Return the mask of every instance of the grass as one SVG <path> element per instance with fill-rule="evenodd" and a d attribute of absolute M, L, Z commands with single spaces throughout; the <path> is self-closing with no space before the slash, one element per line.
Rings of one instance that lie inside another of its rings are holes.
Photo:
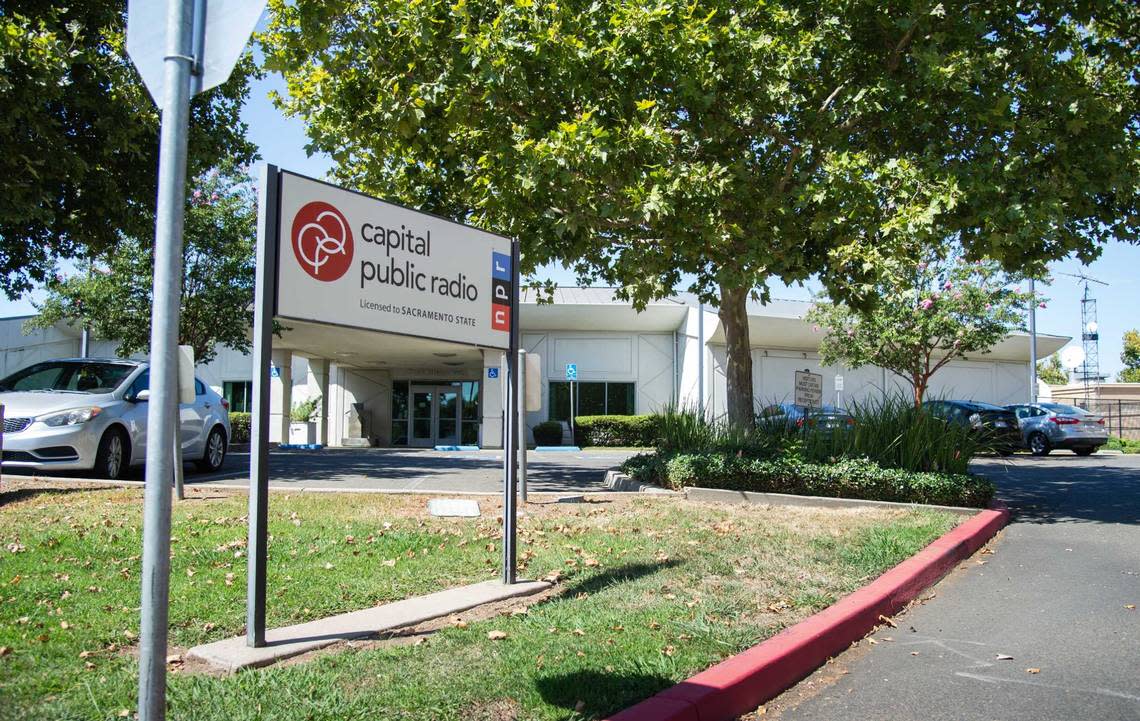
<path fill-rule="evenodd" d="M 413 643 L 375 642 L 338 647 L 306 661 L 220 677 L 171 666 L 168 717 L 182 719 L 380 719 L 406 721 L 595 718 L 622 708 L 752 645 L 819 610 L 920 549 L 955 523 L 954 517 L 930 512 L 808 509 L 697 505 L 675 498 L 645 498 L 615 495 L 581 505 L 531 504 L 519 527 L 523 576 L 536 578 L 558 571 L 562 579 L 548 597 L 524 610 L 449 625 Z M 132 653 L 138 630 L 141 493 L 134 489 L 90 490 L 21 484 L 0 495 L 0 719 L 111 719 L 135 707 L 137 666 Z M 425 498 L 383 495 L 274 494 L 271 504 L 268 624 L 291 624 L 498 575 L 499 527 L 495 503 L 483 500 L 484 517 L 475 521 L 427 517 Z M 170 639 L 177 650 L 243 632 L 246 498 L 193 488 L 189 499 L 174 507 Z M 507 634 L 503 640 L 488 640 L 492 629 Z"/>
<path fill-rule="evenodd" d="M 1126 439 L 1118 437 L 1111 437 L 1108 442 L 1103 448 L 1113 450 L 1119 450 L 1127 454 L 1133 454 L 1140 453 L 1140 440 L 1132 439 Z"/>

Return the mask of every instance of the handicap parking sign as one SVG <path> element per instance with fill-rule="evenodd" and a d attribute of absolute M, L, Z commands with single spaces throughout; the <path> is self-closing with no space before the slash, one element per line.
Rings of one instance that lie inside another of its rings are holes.
<path fill-rule="evenodd" d="M 499 378 L 499 368 L 493 367 L 487 369 L 487 377 L 490 379 L 495 379 Z"/>
<path fill-rule="evenodd" d="M 576 363 L 567 363 L 565 367 L 565 376 L 567 381 L 576 381 L 578 378 L 578 374 L 577 367 Z"/>

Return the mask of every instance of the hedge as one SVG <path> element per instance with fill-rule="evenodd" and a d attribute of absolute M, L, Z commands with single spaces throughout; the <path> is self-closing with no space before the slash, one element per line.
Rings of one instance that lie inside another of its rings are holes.
<path fill-rule="evenodd" d="M 577 446 L 640 447 L 649 447 L 656 446 L 660 437 L 661 417 L 654 414 L 644 415 L 623 415 L 581 416 L 574 419 L 575 427 L 575 441 Z"/>
<path fill-rule="evenodd" d="M 247 412 L 229 412 L 229 418 L 231 430 L 230 444 L 237 443 L 250 443 L 251 414 Z"/>
<path fill-rule="evenodd" d="M 545 421 L 535 425 L 532 430 L 536 446 L 553 446 L 562 444 L 563 436 L 563 429 L 560 423 L 556 421 Z"/>
<path fill-rule="evenodd" d="M 745 491 L 974 507 L 986 507 L 996 491 L 991 482 L 976 475 L 909 471 L 884 468 L 867 459 L 846 459 L 827 464 L 813 463 L 791 456 L 767 459 L 710 452 L 706 453 L 684 453 L 668 456 L 654 454 L 635 457 L 624 464 L 623 470 L 642 482 L 655 482 L 674 489 L 692 486 Z"/>

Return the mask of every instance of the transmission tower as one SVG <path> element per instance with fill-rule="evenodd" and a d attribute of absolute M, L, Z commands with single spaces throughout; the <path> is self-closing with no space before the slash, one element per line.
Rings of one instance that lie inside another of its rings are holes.
<path fill-rule="evenodd" d="M 1093 278 L 1081 272 L 1077 274 L 1061 274 L 1076 278 L 1084 287 L 1081 303 L 1081 316 L 1082 342 L 1085 358 L 1079 371 L 1084 390 L 1086 408 L 1093 397 L 1100 399 L 1099 386 L 1102 379 L 1099 366 L 1099 326 L 1097 320 L 1097 302 L 1090 292 L 1090 283 L 1096 283 L 1107 286 L 1106 282 Z"/>

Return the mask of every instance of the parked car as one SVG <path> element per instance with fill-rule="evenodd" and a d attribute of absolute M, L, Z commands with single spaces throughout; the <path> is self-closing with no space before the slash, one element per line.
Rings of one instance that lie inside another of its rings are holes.
<path fill-rule="evenodd" d="M 1016 414 L 1025 444 L 1035 456 L 1046 456 L 1055 448 L 1069 449 L 1078 455 L 1087 456 L 1109 441 L 1104 417 L 1074 406 L 1055 403 L 1039 403 L 1035 404 L 1014 404 L 1006 407 Z"/>
<path fill-rule="evenodd" d="M 760 411 L 757 419 L 759 424 L 769 424 L 799 429 L 805 428 L 826 431 L 845 430 L 855 425 L 855 419 L 844 409 L 833 406 L 810 407 L 791 403 L 780 403 L 767 406 Z"/>
<path fill-rule="evenodd" d="M 950 423 L 968 427 L 996 452 L 1007 456 L 1022 447 L 1023 443 L 1016 416 L 1011 410 L 987 403 L 970 400 L 936 400 L 923 402 L 923 407 L 935 417 Z"/>
<path fill-rule="evenodd" d="M 0 380 L 0 403 L 4 407 L 2 467 L 41 470 L 93 470 L 98 477 L 113 479 L 122 477 L 130 466 L 144 463 L 146 454 L 149 371 L 145 362 L 123 360 L 65 359 L 37 363 Z M 194 460 L 202 470 L 215 471 L 222 467 L 230 434 L 228 403 L 199 379 L 195 379 L 195 403 L 180 405 L 180 433 L 184 460 Z"/>

